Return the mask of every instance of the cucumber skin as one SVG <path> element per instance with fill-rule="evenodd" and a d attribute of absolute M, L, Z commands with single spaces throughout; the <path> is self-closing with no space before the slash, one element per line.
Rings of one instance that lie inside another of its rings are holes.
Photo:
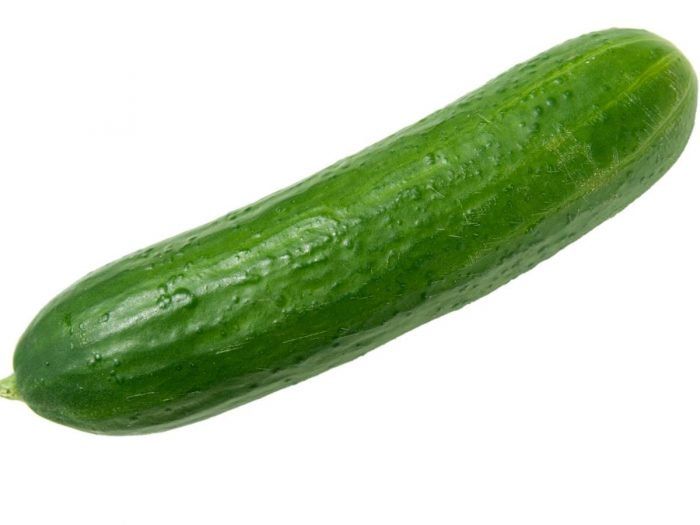
<path fill-rule="evenodd" d="M 613 29 L 572 39 L 514 68 L 425 119 L 295 185 L 218 220 L 117 261 L 89 275 L 58 296 L 38 314 L 20 340 L 13 360 L 19 394 L 35 412 L 51 420 L 98 434 L 136 434 L 165 430 L 206 418 L 342 364 L 415 327 L 477 299 L 536 265 L 628 205 L 666 172 L 683 150 L 693 126 L 698 84 L 691 65 L 671 43 L 643 30 Z"/>

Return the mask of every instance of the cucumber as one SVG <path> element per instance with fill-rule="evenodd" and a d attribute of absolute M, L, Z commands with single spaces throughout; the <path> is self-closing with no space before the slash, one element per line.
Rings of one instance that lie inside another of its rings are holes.
<path fill-rule="evenodd" d="M 0 394 L 23 399 L 34 411 L 50 420 L 93 433 L 130 434 L 162 431 L 212 416 L 344 363 L 421 324 L 482 297 L 547 258 L 628 205 L 666 172 L 683 150 L 693 127 L 698 84 L 691 65 L 672 44 L 644 30 L 612 29 L 572 39 L 514 68 L 419 122 L 297 184 L 245 208 L 108 265 L 82 279 L 53 300 L 38 314 L 19 341 L 14 358 L 15 375 L 0 383 Z"/>

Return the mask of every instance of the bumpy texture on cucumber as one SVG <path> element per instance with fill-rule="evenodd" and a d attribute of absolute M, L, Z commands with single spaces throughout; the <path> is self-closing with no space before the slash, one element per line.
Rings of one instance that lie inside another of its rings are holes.
<path fill-rule="evenodd" d="M 206 418 L 342 364 L 417 326 L 479 298 L 536 265 L 628 205 L 666 172 L 683 150 L 693 126 L 697 94 L 697 79 L 683 55 L 667 41 L 642 30 L 612 29 L 573 39 L 520 65 L 423 120 L 289 188 L 213 222 L 108 265 L 67 289 L 39 313 L 19 342 L 14 359 L 15 376 L 1 385 L 8 398 L 18 394 L 36 413 L 60 423 L 95 433 L 124 434 L 160 431 Z"/>

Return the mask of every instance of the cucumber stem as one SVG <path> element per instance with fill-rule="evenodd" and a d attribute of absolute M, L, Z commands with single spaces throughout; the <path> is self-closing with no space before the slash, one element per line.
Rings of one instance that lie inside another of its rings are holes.
<path fill-rule="evenodd" d="M 20 400 L 19 392 L 17 390 L 15 376 L 13 375 L 1 380 L 0 381 L 0 397 L 1 397 L 13 400 Z"/>

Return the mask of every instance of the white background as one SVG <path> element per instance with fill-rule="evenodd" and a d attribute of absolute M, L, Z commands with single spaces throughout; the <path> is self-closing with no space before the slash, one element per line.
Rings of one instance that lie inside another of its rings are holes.
<path fill-rule="evenodd" d="M 114 439 L 84 434 L 40 419 L 21 403 L 0 402 L 0 513 L 3 523 L 130 524 L 426 523 L 525 524 L 697 524 L 700 520 L 700 357 L 699 312 L 700 136 L 697 132 L 679 161 L 662 181 L 624 212 L 534 270 L 478 302 L 416 330 L 350 364 L 216 418 L 164 434 Z M 697 20 L 690 1 L 477 2 L 247 2 L 61 1 L 5 1 L 0 4 L 0 290 L 0 375 L 10 374 L 14 343 L 40 307 L 64 287 L 103 263 L 226 213 L 292 183 L 418 119 L 476 87 L 515 63 L 577 34 L 613 26 L 645 27 L 675 42 L 695 64 L 700 64 Z"/>

